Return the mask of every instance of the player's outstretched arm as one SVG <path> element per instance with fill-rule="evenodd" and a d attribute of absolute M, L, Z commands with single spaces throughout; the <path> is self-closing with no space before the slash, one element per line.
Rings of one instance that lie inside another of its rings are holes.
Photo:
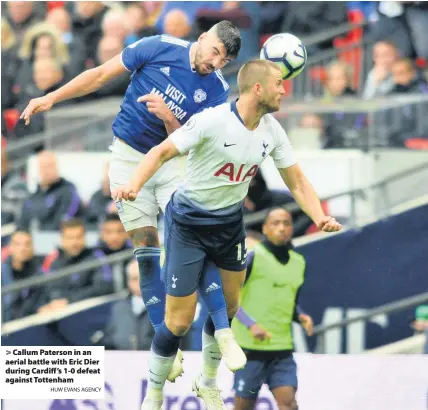
<path fill-rule="evenodd" d="M 341 225 L 333 217 L 325 215 L 318 197 L 313 187 L 304 174 L 298 164 L 295 164 L 286 168 L 279 168 L 279 171 L 283 180 L 291 192 L 297 203 L 301 208 L 314 222 L 320 230 L 327 232 L 334 232 L 341 229 Z"/>
<path fill-rule="evenodd" d="M 133 201 L 137 198 L 138 193 L 144 185 L 161 167 L 164 163 L 177 156 L 180 155 L 179 152 L 173 143 L 168 139 L 167 139 L 159 145 L 154 147 L 147 153 L 142 161 L 138 165 L 129 184 L 116 188 L 111 193 L 113 200 L 126 200 Z"/>
<path fill-rule="evenodd" d="M 27 126 L 30 122 L 31 116 L 37 113 L 50 110 L 52 106 L 60 102 L 89 94 L 97 90 L 114 78 L 122 74 L 127 71 L 121 60 L 120 54 L 100 66 L 90 69 L 85 71 L 63 86 L 56 90 L 40 98 L 32 99 L 22 113 L 20 118 L 25 120 Z"/>

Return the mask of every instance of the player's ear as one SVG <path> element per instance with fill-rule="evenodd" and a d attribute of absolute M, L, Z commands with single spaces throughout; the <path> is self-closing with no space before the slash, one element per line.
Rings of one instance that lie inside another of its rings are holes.
<path fill-rule="evenodd" d="M 199 42 L 197 43 L 201 43 L 207 35 L 207 33 L 205 32 L 203 33 L 199 36 L 199 37 L 197 41 Z"/>
<path fill-rule="evenodd" d="M 261 83 L 257 82 L 256 82 L 253 87 L 253 90 L 256 95 L 260 97 L 261 97 L 263 93 L 263 89 Z"/>

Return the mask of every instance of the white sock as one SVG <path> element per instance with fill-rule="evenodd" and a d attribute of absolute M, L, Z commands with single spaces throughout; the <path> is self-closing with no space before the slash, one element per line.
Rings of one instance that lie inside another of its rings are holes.
<path fill-rule="evenodd" d="M 214 336 L 209 335 L 203 331 L 202 334 L 202 341 L 203 363 L 203 368 L 200 380 L 203 387 L 212 387 L 216 385 L 216 379 L 222 356 L 216 340 Z"/>
<path fill-rule="evenodd" d="M 176 355 L 169 357 L 163 357 L 157 354 L 151 349 L 150 353 L 149 362 L 149 372 L 148 385 L 147 396 L 153 400 L 158 401 L 162 401 L 162 391 L 169 373 L 173 364 Z"/>

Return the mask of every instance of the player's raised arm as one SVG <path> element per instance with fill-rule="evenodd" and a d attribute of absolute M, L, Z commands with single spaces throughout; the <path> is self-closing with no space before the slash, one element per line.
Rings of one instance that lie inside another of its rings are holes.
<path fill-rule="evenodd" d="M 102 65 L 85 71 L 63 86 L 56 90 L 42 97 L 33 99 L 29 103 L 22 113 L 20 118 L 25 120 L 27 126 L 30 122 L 31 116 L 37 113 L 50 110 L 52 106 L 60 102 L 89 94 L 97 90 L 114 78 L 122 74 L 127 71 L 121 60 L 121 55 L 118 55 L 113 58 Z"/>
<path fill-rule="evenodd" d="M 31 100 L 19 118 L 25 120 L 27 126 L 30 122 L 31 116 L 37 113 L 50 110 L 52 106 L 60 102 L 89 94 L 97 90 L 116 77 L 126 72 L 131 72 L 143 66 L 152 58 L 159 48 L 159 36 L 146 37 L 134 43 L 125 48 L 122 53 L 114 57 L 105 63 L 97 67 L 85 71 L 63 86 L 53 92 L 42 97 Z"/>
<path fill-rule="evenodd" d="M 137 197 L 138 193 L 144 185 L 161 167 L 164 163 L 180 154 L 175 146 L 170 139 L 167 139 L 159 145 L 152 148 L 139 163 L 129 184 L 114 189 L 111 194 L 113 200 L 119 201 L 124 200 L 134 201 Z"/>
<path fill-rule="evenodd" d="M 278 168 L 281 176 L 287 186 L 290 190 L 297 203 L 301 208 L 314 222 L 320 230 L 327 232 L 334 232 L 341 229 L 341 225 L 333 217 L 325 215 L 321 205 L 321 203 L 312 185 L 302 171 L 300 166 L 297 163 L 287 168 Z"/>
<path fill-rule="evenodd" d="M 283 180 L 289 189 L 300 208 L 310 217 L 320 230 L 327 232 L 333 232 L 341 229 L 341 225 L 332 217 L 325 215 L 318 197 L 312 185 L 306 177 L 294 157 L 292 147 L 287 135 L 279 123 L 274 119 L 272 124 L 276 138 L 276 145 L 271 154 L 275 164 L 278 169 Z"/>

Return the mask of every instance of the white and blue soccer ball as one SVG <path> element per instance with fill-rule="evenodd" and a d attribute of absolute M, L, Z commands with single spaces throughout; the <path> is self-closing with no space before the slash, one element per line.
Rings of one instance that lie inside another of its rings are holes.
<path fill-rule="evenodd" d="M 260 58 L 263 59 L 269 60 L 277 64 L 281 70 L 283 79 L 286 80 L 294 78 L 302 72 L 306 64 L 307 58 L 307 53 L 305 47 L 299 38 L 289 33 L 283 33 L 274 35 L 267 40 L 266 41 L 263 46 L 260 53 Z"/>

